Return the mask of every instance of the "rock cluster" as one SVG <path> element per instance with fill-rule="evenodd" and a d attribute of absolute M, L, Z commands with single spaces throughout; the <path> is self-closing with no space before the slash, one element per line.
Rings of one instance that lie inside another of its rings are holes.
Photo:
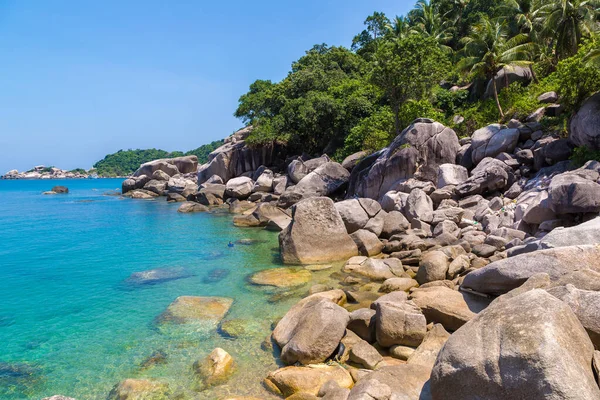
<path fill-rule="evenodd" d="M 303 287 L 318 264 L 345 261 L 343 268 L 330 274 L 340 283 L 335 287 L 316 285 L 275 324 L 271 337 L 284 367 L 270 373 L 263 384 L 275 394 L 294 399 L 409 399 L 600 398 L 597 373 L 600 343 L 600 163 L 592 161 L 577 169 L 567 161 L 574 147 L 572 142 L 545 131 L 539 122 L 510 121 L 507 125 L 493 125 L 479 129 L 471 138 L 459 139 L 453 130 L 431 120 L 419 119 L 403 131 L 387 148 L 371 155 L 359 154 L 339 164 L 325 156 L 288 159 L 284 166 L 264 164 L 256 149 L 246 153 L 240 145 L 249 131 L 240 131 L 211 156 L 211 161 L 198 169 L 198 188 L 186 200 L 206 207 L 227 205 L 234 216 L 234 225 L 277 230 L 282 261 L 289 264 L 311 264 L 309 269 L 298 266 L 257 272 L 248 279 L 252 284 L 276 287 Z M 179 299 L 165 312 L 163 320 L 178 323 L 197 317 Z M 230 303 L 219 301 L 212 322 L 222 319 Z M 551 92 L 540 101 L 557 101 Z M 166 183 L 160 194 L 169 191 Z"/>
<path fill-rule="evenodd" d="M 40 165 L 28 171 L 20 172 L 15 169 L 9 171 L 4 175 L 0 177 L 0 179 L 12 179 L 10 180 L 19 179 L 86 179 L 92 177 L 97 177 L 91 172 L 84 173 L 77 171 L 70 171 L 61 169 L 54 167 L 47 167 Z"/>

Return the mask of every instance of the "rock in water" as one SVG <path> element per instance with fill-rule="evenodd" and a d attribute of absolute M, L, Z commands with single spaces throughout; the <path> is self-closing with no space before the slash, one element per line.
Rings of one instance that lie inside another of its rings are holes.
<path fill-rule="evenodd" d="M 183 213 L 188 213 L 205 212 L 209 210 L 207 206 L 194 202 L 190 202 L 186 201 L 178 208 L 178 212 Z"/>
<path fill-rule="evenodd" d="M 167 323 L 176 324 L 182 324 L 205 323 L 215 327 L 223 318 L 227 313 L 233 302 L 233 299 L 221 297 L 207 297 L 181 296 L 168 306 L 166 310 L 158 317 L 158 323 L 163 324 Z"/>
<path fill-rule="evenodd" d="M 317 395 L 322 385 L 329 381 L 335 381 L 341 388 L 350 388 L 354 384 L 350 373 L 339 365 L 332 365 L 316 364 L 308 367 L 299 367 L 293 366 L 282 368 L 270 373 L 265 380 L 265 386 L 278 395 L 289 397 L 297 393 L 303 393 L 315 396 Z"/>
<path fill-rule="evenodd" d="M 203 279 L 203 283 L 215 283 L 220 281 L 224 279 L 229 275 L 230 271 L 226 269 L 219 268 L 215 268 L 210 271 L 209 272 Z"/>
<path fill-rule="evenodd" d="M 134 286 L 140 286 L 157 284 L 173 280 L 181 279 L 193 276 L 193 275 L 181 267 L 175 267 L 173 268 L 162 268 L 132 273 L 125 281 L 126 284 Z"/>
<path fill-rule="evenodd" d="M 311 277 L 310 271 L 300 268 L 275 268 L 257 272 L 250 277 L 250 283 L 257 285 L 266 286 L 283 287 L 281 288 L 299 286 L 303 285 L 309 281 Z"/>
<path fill-rule="evenodd" d="M 50 190 L 53 192 L 59 194 L 67 194 L 69 193 L 69 189 L 67 187 L 63 186 L 55 186 Z"/>
<path fill-rule="evenodd" d="M 336 209 L 332 200 L 326 197 L 317 197 L 303 200 L 296 204 L 292 210 L 292 222 L 279 235 L 280 250 L 284 263 L 291 264 L 309 264 L 329 262 L 345 259 L 358 255 L 358 247 L 348 234 L 343 221 Z"/>
<path fill-rule="evenodd" d="M 231 375 L 234 371 L 234 360 L 226 351 L 220 348 L 216 348 L 204 359 L 194 363 L 193 368 L 196 374 L 201 379 L 201 389 L 221 384 L 228 380 Z"/>
<path fill-rule="evenodd" d="M 140 368 L 143 370 L 148 369 L 156 365 L 162 364 L 166 364 L 168 356 L 164 350 L 158 350 L 153 352 L 150 356 L 140 363 Z"/>
<path fill-rule="evenodd" d="M 145 379 L 126 379 L 114 387 L 108 395 L 107 400 L 161 400 L 169 397 L 169 388 L 167 384 L 157 382 Z"/>
<path fill-rule="evenodd" d="M 432 400 L 521 399 L 600 399 L 600 391 L 592 373 L 593 346 L 584 329 L 568 306 L 542 290 L 536 289 L 505 301 L 494 303 L 452 335 L 439 354 L 431 375 Z"/>

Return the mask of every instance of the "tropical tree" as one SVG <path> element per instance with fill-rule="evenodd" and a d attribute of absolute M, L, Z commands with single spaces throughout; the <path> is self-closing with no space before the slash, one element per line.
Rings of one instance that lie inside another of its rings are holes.
<path fill-rule="evenodd" d="M 539 28 L 540 34 L 547 39 L 549 49 L 553 52 L 555 61 L 557 61 L 576 54 L 583 38 L 591 36 L 598 28 L 598 15 L 600 8 L 600 0 L 538 0 L 538 7 L 533 13 L 533 21 Z"/>
<path fill-rule="evenodd" d="M 352 49 L 365 58 L 369 58 L 377 49 L 378 44 L 388 32 L 388 28 L 390 24 L 389 19 L 381 12 L 374 12 L 371 16 L 367 17 L 364 24 L 367 28 L 354 37 L 352 43 Z"/>
<path fill-rule="evenodd" d="M 391 23 L 387 25 L 388 33 L 392 35 L 395 38 L 402 39 L 406 37 L 410 32 L 411 28 L 409 19 L 403 16 L 396 16 L 391 22 Z"/>
<path fill-rule="evenodd" d="M 505 117 L 499 99 L 495 76 L 503 67 L 526 66 L 531 65 L 530 56 L 533 47 L 527 34 L 519 34 L 510 38 L 506 21 L 491 21 L 487 16 L 482 16 L 479 22 L 473 26 L 470 35 L 465 37 L 461 40 L 465 47 L 461 51 L 464 56 L 457 65 L 462 71 L 468 71 L 474 75 L 482 77 L 492 82 L 494 97 L 500 116 Z"/>
<path fill-rule="evenodd" d="M 512 33 L 528 33 L 532 31 L 533 27 L 533 22 L 534 0 L 505 0 L 500 3 L 497 9 L 498 14 L 503 17 L 510 18 L 510 20 L 515 26 L 515 31 Z"/>
<path fill-rule="evenodd" d="M 437 4 L 429 0 L 419 0 L 416 5 L 413 15 L 414 26 L 411 31 L 421 35 L 435 39 L 439 46 L 444 52 L 451 53 L 453 49 L 446 44 L 452 39 L 452 22 L 440 14 Z"/>

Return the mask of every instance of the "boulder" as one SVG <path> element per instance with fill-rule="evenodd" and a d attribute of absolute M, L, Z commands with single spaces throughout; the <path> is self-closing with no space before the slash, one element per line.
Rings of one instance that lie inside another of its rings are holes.
<path fill-rule="evenodd" d="M 185 197 L 192 194 L 197 193 L 198 187 L 194 181 L 190 179 L 186 179 L 181 177 L 172 177 L 166 181 L 168 181 L 167 187 L 170 193 L 177 193 L 181 194 Z"/>
<path fill-rule="evenodd" d="M 486 158 L 480 162 L 478 166 L 471 172 L 471 176 L 465 181 L 456 186 L 456 192 L 462 197 L 485 193 L 503 189 L 512 184 L 511 180 L 512 172 L 508 166 L 501 161 L 491 158 Z"/>
<path fill-rule="evenodd" d="M 562 286 L 546 289 L 549 293 L 569 306 L 575 314 L 587 332 L 596 350 L 600 349 L 600 291 L 582 290 L 577 288 L 571 284 L 567 284 L 566 286 Z"/>
<path fill-rule="evenodd" d="M 376 339 L 379 344 L 384 347 L 389 347 L 393 345 L 397 345 L 418 346 L 422 341 L 426 332 L 426 321 L 425 317 L 417 306 L 411 301 L 393 296 L 396 293 L 391 293 L 380 298 L 374 303 L 376 314 Z"/>
<path fill-rule="evenodd" d="M 560 227 L 553 230 L 541 239 L 539 244 L 541 249 L 579 245 L 594 245 L 600 243 L 600 216 L 589 221 L 573 227 L 565 228 Z"/>
<path fill-rule="evenodd" d="M 437 172 L 440 165 L 455 162 L 456 155 L 460 147 L 456 133 L 451 129 L 439 123 L 424 119 L 418 119 L 401 133 L 392 143 L 389 147 L 364 160 L 365 165 L 361 168 L 360 164 L 355 168 L 348 192 L 348 197 L 355 195 L 374 199 L 378 199 L 391 190 L 398 181 L 414 177 L 425 180 L 433 181 L 437 180 Z"/>
<path fill-rule="evenodd" d="M 466 168 L 462 166 L 454 164 L 443 164 L 439 166 L 437 176 L 437 188 L 439 189 L 445 187 L 449 185 L 457 185 L 468 179 L 468 172 Z"/>
<path fill-rule="evenodd" d="M 399 400 L 409 400 L 430 399 L 430 394 L 428 381 L 431 369 L 419 364 L 404 364 L 398 365 L 381 367 L 360 379 L 352 389 L 347 400 L 386 400 L 390 399 Z"/>
<path fill-rule="evenodd" d="M 410 192 L 405 207 L 404 214 L 409 222 L 413 223 L 413 221 L 418 220 L 422 220 L 422 218 L 425 214 L 433 212 L 433 203 L 430 197 L 426 193 L 419 189 L 415 189 Z"/>
<path fill-rule="evenodd" d="M 234 371 L 234 360 L 231 355 L 221 348 L 216 348 L 207 356 L 203 359 L 195 362 L 193 365 L 193 369 L 196 375 L 201 381 L 201 389 L 203 389 L 226 382 Z"/>
<path fill-rule="evenodd" d="M 495 78 L 498 94 L 503 89 L 516 82 L 520 82 L 525 86 L 533 79 L 531 71 L 528 67 L 524 67 L 511 65 L 512 66 L 506 66 L 496 73 Z M 487 84 L 483 99 L 491 98 L 494 96 L 493 81 L 490 79 Z"/>
<path fill-rule="evenodd" d="M 570 121 L 569 127 L 570 139 L 575 145 L 587 147 L 592 150 L 600 150 L 600 93 L 596 93 L 596 94 L 587 99 L 575 115 Z"/>
<path fill-rule="evenodd" d="M 191 202 L 187 201 L 188 202 L 185 202 L 178 208 L 178 212 L 183 213 L 189 213 L 204 212 L 209 211 L 208 207 L 205 206 L 201 204 L 195 202 Z"/>
<path fill-rule="evenodd" d="M 171 178 L 168 174 L 161 170 L 157 170 L 152 174 L 151 179 L 162 181 L 169 181 L 170 177 Z"/>
<path fill-rule="evenodd" d="M 144 187 L 145 190 L 152 192 L 160 196 L 164 194 L 166 194 L 167 186 L 168 182 L 164 181 L 151 180 L 145 184 Z"/>
<path fill-rule="evenodd" d="M 407 292 L 411 289 L 419 286 L 418 282 L 411 278 L 407 278 L 395 277 L 393 278 L 389 278 L 385 280 L 379 290 L 380 292 L 385 293 L 390 293 L 396 291 L 405 291 Z"/>
<path fill-rule="evenodd" d="M 287 169 L 288 175 L 293 183 L 296 184 L 300 182 L 303 178 L 322 165 L 326 163 L 331 161 L 327 155 L 320 156 L 322 157 L 304 161 L 300 158 L 294 160 L 289 164 Z"/>
<path fill-rule="evenodd" d="M 353 332 L 362 339 L 370 343 L 374 343 L 376 339 L 375 334 L 375 329 L 376 321 L 375 317 L 376 311 L 368 308 L 360 308 L 350 313 L 347 329 Z"/>
<path fill-rule="evenodd" d="M 279 322 L 273 332 L 273 339 L 281 348 L 281 360 L 288 365 L 298 362 L 304 365 L 323 362 L 333 354 L 344 334 L 349 320 L 349 313 L 343 308 L 326 298 L 318 297 L 319 293 L 296 304 Z"/>
<path fill-rule="evenodd" d="M 363 276 L 375 281 L 383 281 L 390 278 L 404 275 L 404 270 L 401 261 L 392 258 L 384 259 L 376 259 L 359 256 L 350 258 L 343 267 L 342 271 L 348 273 L 355 275 Z"/>
<path fill-rule="evenodd" d="M 355 153 L 348 156 L 343 160 L 341 165 L 349 171 L 351 172 L 358 163 L 363 159 L 369 155 L 369 151 L 361 151 L 356 153 Z"/>
<path fill-rule="evenodd" d="M 543 103 L 554 103 L 558 101 L 558 96 L 556 92 L 552 91 L 551 92 L 547 92 L 542 94 L 537 98 L 538 102 Z"/>
<path fill-rule="evenodd" d="M 303 200 L 295 205 L 292 210 L 292 220 L 286 229 L 281 232 L 279 236 L 280 250 L 284 263 L 293 264 L 309 264 L 347 259 L 358 254 L 358 249 L 355 243 L 347 233 L 344 223 L 336 209 L 332 200 L 325 197 L 317 197 Z"/>
<path fill-rule="evenodd" d="M 423 284 L 434 281 L 445 280 L 448 271 L 449 263 L 450 262 L 447 256 L 444 252 L 435 250 L 424 254 L 422 257 L 417 274 L 415 278 L 419 284 Z"/>
<path fill-rule="evenodd" d="M 375 234 L 369 231 L 365 230 L 358 230 L 350 235 L 356 244 L 360 255 L 370 257 L 381 253 L 384 246 Z"/>
<path fill-rule="evenodd" d="M 596 213 L 600 212 L 600 185 L 596 181 L 587 179 L 577 175 L 568 173 L 555 176 L 552 180 L 548 190 L 550 206 L 556 214 L 583 213 Z"/>
<path fill-rule="evenodd" d="M 293 191 L 302 198 L 325 196 L 331 195 L 346 185 L 347 185 L 350 173 L 338 163 L 332 162 L 328 162 L 323 164 L 307 175 L 298 182 Z"/>
<path fill-rule="evenodd" d="M 342 219 L 348 233 L 352 233 L 363 228 L 368 222 L 370 217 L 360 203 L 358 199 L 350 199 L 335 203 L 335 207 Z"/>
<path fill-rule="evenodd" d="M 107 400 L 158 400 L 167 398 L 171 395 L 167 384 L 145 379 L 126 379 L 114 386 L 108 395 Z"/>
<path fill-rule="evenodd" d="M 600 391 L 592 373 L 593 347 L 585 331 L 569 307 L 543 290 L 535 289 L 505 301 L 493 304 L 452 335 L 441 350 L 431 374 L 431 385 L 432 399 L 456 400 L 475 399 L 589 399 L 600 398 Z"/>
<path fill-rule="evenodd" d="M 273 189 L 274 175 L 272 171 L 266 168 L 258 177 L 254 185 L 253 192 L 271 192 Z"/>
<path fill-rule="evenodd" d="M 523 254 L 493 262 L 482 268 L 471 272 L 465 276 L 462 287 L 493 295 L 501 295 L 520 286 L 532 276 L 538 273 L 547 273 L 553 281 L 560 279 L 564 275 L 575 271 L 589 269 L 600 272 L 598 261 L 600 257 L 600 247 L 588 245 L 586 246 L 569 246 L 537 251 L 530 253 Z"/>
<path fill-rule="evenodd" d="M 379 352 L 365 340 L 362 340 L 352 346 L 349 353 L 349 360 L 354 363 L 362 366 L 367 369 L 373 370 L 377 367 L 379 363 L 383 361 L 383 358 Z"/>
<path fill-rule="evenodd" d="M 518 129 L 510 129 L 498 124 L 493 124 L 473 132 L 471 145 L 472 147 L 472 162 L 476 165 L 485 158 L 489 157 L 493 158 L 504 152 L 512 153 L 519 141 L 520 134 Z"/>
<path fill-rule="evenodd" d="M 307 270 L 300 268 L 273 268 L 254 273 L 249 279 L 252 284 L 263 286 L 271 286 L 283 288 L 303 285 L 309 281 L 311 277 L 311 273 Z"/>
<path fill-rule="evenodd" d="M 254 183 L 251 178 L 245 177 L 238 177 L 229 180 L 226 185 L 225 194 L 228 197 L 239 199 L 245 199 L 249 197 L 252 192 L 254 185 Z"/>
<path fill-rule="evenodd" d="M 160 170 L 166 173 L 170 177 L 182 172 L 178 168 L 172 161 L 171 159 L 159 159 L 142 164 L 138 169 L 134 172 L 133 177 L 139 177 L 143 175 L 150 177 L 152 177 L 155 171 Z M 196 160 L 196 166 L 197 164 L 197 158 Z"/>
<path fill-rule="evenodd" d="M 69 193 L 69 189 L 67 187 L 63 186 L 55 186 L 50 190 L 53 192 L 59 194 L 67 194 Z"/>
<path fill-rule="evenodd" d="M 215 328 L 227 313 L 233 303 L 233 299 L 221 297 L 180 296 L 172 303 L 167 308 L 157 319 L 158 324 L 204 324 Z"/>
<path fill-rule="evenodd" d="M 410 298 L 421 310 L 425 316 L 428 322 L 432 322 L 442 324 L 444 328 L 450 331 L 456 331 L 467 322 L 471 320 L 475 315 L 484 309 L 489 305 L 489 300 L 484 298 L 467 293 L 457 291 L 444 286 L 437 286 L 417 289 L 411 293 Z"/>
<path fill-rule="evenodd" d="M 282 368 L 270 373 L 265 380 L 265 384 L 270 390 L 279 395 L 289 397 L 297 393 L 303 393 L 315 396 L 319 393 L 320 388 L 326 383 L 330 381 L 335 381 L 340 388 L 350 388 L 353 384 L 353 380 L 349 372 L 345 369 L 338 365 L 315 364 L 310 366 L 303 367 L 293 366 Z"/>

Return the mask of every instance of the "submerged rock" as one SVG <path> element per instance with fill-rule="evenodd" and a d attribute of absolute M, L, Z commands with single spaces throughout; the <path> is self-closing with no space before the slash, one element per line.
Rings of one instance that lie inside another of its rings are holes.
<path fill-rule="evenodd" d="M 233 299 L 222 297 L 209 297 L 181 296 L 168 306 L 166 310 L 158 317 L 157 322 L 160 324 L 177 324 L 206 323 L 216 326 L 223 318 L 227 313 L 233 303 Z"/>
<path fill-rule="evenodd" d="M 172 268 L 161 268 L 132 273 L 125 281 L 126 285 L 139 286 L 152 285 L 175 280 L 187 278 L 194 275 L 192 274 L 182 267 L 176 267 Z"/>
<path fill-rule="evenodd" d="M 203 283 L 209 284 L 210 283 L 215 283 L 219 282 L 224 279 L 229 275 L 230 271 L 226 269 L 219 268 L 215 268 L 208 272 L 208 273 L 203 279 Z"/>
<path fill-rule="evenodd" d="M 148 357 L 140 363 L 140 368 L 143 370 L 148 369 L 156 365 L 163 364 L 167 364 L 167 353 L 163 350 L 156 350 Z"/>
<path fill-rule="evenodd" d="M 0 362 L 0 394 L 5 393 L 4 390 L 9 388 L 11 393 L 27 393 L 33 388 L 40 384 L 43 377 L 41 368 L 38 365 L 21 362 Z"/>
<path fill-rule="evenodd" d="M 188 213 L 205 212 L 210 210 L 207 206 L 194 202 L 190 202 L 186 201 L 179 207 L 177 211 L 181 213 Z"/>
<path fill-rule="evenodd" d="M 310 271 L 300 268 L 275 268 L 258 272 L 250 276 L 250 282 L 255 285 L 281 287 L 280 288 L 299 286 L 303 285 L 309 281 L 311 277 Z"/>
<path fill-rule="evenodd" d="M 169 394 L 169 388 L 167 384 L 149 380 L 147 379 L 126 379 L 114 387 L 108 395 L 107 400 L 161 400 L 167 398 Z"/>

